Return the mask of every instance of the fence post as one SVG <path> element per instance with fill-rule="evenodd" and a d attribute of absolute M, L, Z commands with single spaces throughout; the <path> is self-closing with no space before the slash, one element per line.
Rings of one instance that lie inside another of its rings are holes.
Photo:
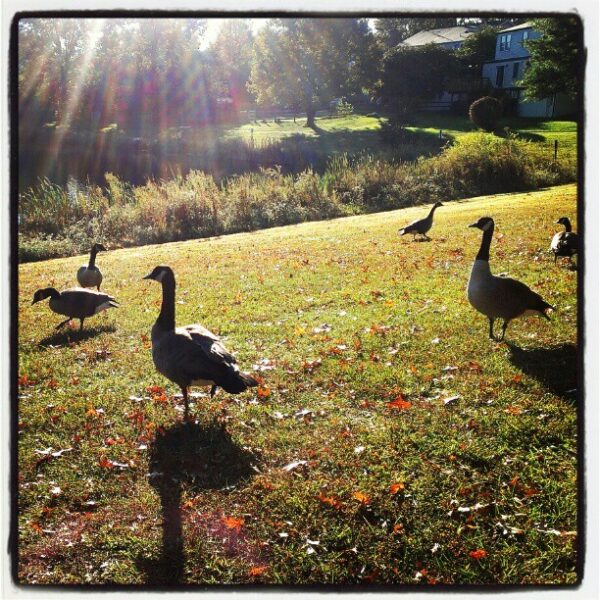
<path fill-rule="evenodd" d="M 558 140 L 555 140 L 554 143 L 554 162 L 558 161 L 557 160 L 558 146 Z"/>

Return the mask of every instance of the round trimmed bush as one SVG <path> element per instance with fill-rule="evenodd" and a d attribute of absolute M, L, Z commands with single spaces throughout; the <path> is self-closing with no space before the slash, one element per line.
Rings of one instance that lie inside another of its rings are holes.
<path fill-rule="evenodd" d="M 486 131 L 491 132 L 495 130 L 499 119 L 502 113 L 502 105 L 497 99 L 489 96 L 485 96 L 473 102 L 469 108 L 469 115 L 470 119 L 477 127 Z"/>

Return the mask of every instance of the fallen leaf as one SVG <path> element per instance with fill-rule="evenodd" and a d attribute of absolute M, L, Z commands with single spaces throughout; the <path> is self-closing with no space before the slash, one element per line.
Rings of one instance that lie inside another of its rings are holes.
<path fill-rule="evenodd" d="M 227 529 L 235 530 L 239 532 L 244 524 L 244 520 L 240 518 L 232 517 L 227 517 L 223 516 L 222 521 Z"/>
<path fill-rule="evenodd" d="M 252 566 L 248 572 L 249 577 L 257 577 L 263 575 L 267 569 L 267 566 Z"/>
<path fill-rule="evenodd" d="M 326 496 L 323 492 L 319 492 L 318 498 L 322 503 L 333 507 L 337 509 L 341 508 L 341 501 L 334 496 Z"/>
<path fill-rule="evenodd" d="M 367 506 L 370 502 L 370 497 L 367 495 L 359 491 L 357 491 L 353 493 L 353 498 L 357 500 L 362 504 Z"/>
<path fill-rule="evenodd" d="M 394 495 L 401 491 L 405 489 L 405 484 L 400 482 L 399 483 L 395 483 L 391 484 L 390 489 L 390 494 Z"/>
<path fill-rule="evenodd" d="M 398 395 L 393 401 L 387 403 L 387 407 L 391 410 L 394 409 L 398 410 L 402 410 L 410 408 L 413 405 L 409 402 L 404 400 L 403 394 Z"/>
<path fill-rule="evenodd" d="M 469 556 L 474 559 L 476 560 L 480 560 L 484 558 L 488 555 L 487 551 L 483 549 L 479 549 L 469 552 Z"/>

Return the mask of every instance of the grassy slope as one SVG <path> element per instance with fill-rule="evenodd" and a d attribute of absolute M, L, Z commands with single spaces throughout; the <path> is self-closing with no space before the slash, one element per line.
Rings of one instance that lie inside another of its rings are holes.
<path fill-rule="evenodd" d="M 73 285 L 84 256 L 25 265 L 20 268 L 19 312 L 20 316 L 20 573 L 23 582 L 165 582 L 384 583 L 574 582 L 575 573 L 576 483 L 576 411 L 570 389 L 575 388 L 576 273 L 552 264 L 547 249 L 559 215 L 575 216 L 576 188 L 570 185 L 528 194 L 496 196 L 452 203 L 438 211 L 430 244 L 397 238 L 397 228 L 425 212 L 419 208 L 210 239 L 115 251 L 98 256 L 107 289 L 121 301 L 122 307 L 88 321 L 83 339 L 52 334 L 60 318 L 42 304 L 30 306 L 34 289 L 52 284 L 59 288 Z M 153 370 L 148 337 L 160 303 L 159 285 L 140 280 L 154 265 L 168 263 L 176 270 L 178 287 L 177 323 L 201 322 L 223 336 L 245 369 L 264 361 L 263 387 L 236 397 L 221 392 L 214 400 L 200 397 L 193 411 L 200 424 L 181 428 L 181 406 L 171 395 L 179 391 Z M 484 214 L 494 215 L 499 228 L 492 249 L 492 268 L 525 281 L 559 309 L 550 323 L 534 318 L 514 322 L 506 334 L 513 347 L 488 340 L 486 320 L 467 304 L 464 287 L 481 235 L 465 226 Z M 50 459 L 35 451 L 72 449 Z M 401 393 L 410 406 L 387 407 Z M 293 461 L 308 461 L 288 473 L 282 468 Z M 468 554 L 479 549 L 488 553 L 478 560 Z M 148 386 L 164 386 L 168 399 L 159 390 L 147 391 Z M 446 406 L 443 399 L 460 396 Z"/>

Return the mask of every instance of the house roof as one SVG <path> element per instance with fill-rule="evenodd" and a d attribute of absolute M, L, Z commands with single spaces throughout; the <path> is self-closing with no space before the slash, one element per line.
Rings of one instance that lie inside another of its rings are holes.
<path fill-rule="evenodd" d="M 456 26 L 457 27 L 444 28 L 421 31 L 404 40 L 401 44 L 408 46 L 420 46 L 430 44 L 454 43 L 463 41 L 475 31 L 472 27 Z"/>
<path fill-rule="evenodd" d="M 534 26 L 532 22 L 526 22 L 521 24 L 517 25 L 501 30 L 500 33 L 508 32 L 522 29 L 533 28 Z"/>

